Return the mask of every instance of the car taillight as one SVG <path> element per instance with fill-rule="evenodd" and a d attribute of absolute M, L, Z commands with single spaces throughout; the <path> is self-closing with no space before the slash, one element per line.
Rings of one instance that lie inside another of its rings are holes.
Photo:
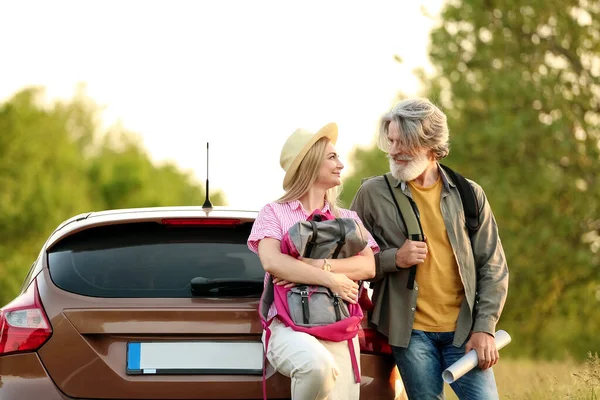
<path fill-rule="evenodd" d="M 382 354 L 386 354 L 391 355 L 392 353 L 391 348 L 386 337 L 378 332 L 372 328 L 365 328 L 359 331 L 359 338 L 360 348 L 361 352 Z"/>
<path fill-rule="evenodd" d="M 37 287 L 37 282 L 34 280 L 27 290 L 21 295 L 0 310 L 0 356 L 13 353 L 36 351 L 50 338 L 52 331 L 50 324 L 39 299 Z"/>
<path fill-rule="evenodd" d="M 364 313 L 374 310 L 374 306 L 365 287 L 364 287 L 360 290 L 359 294 L 358 303 L 361 307 Z"/>
<path fill-rule="evenodd" d="M 162 219 L 161 223 L 165 225 L 176 226 L 211 226 L 218 227 L 233 226 L 238 225 L 242 222 L 238 219 L 216 218 L 171 218 L 167 219 Z"/>

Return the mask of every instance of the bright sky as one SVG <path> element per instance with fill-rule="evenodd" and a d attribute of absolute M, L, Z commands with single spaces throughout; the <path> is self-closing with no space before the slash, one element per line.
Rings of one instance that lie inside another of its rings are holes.
<path fill-rule="evenodd" d="M 299 126 L 314 130 L 331 121 L 337 122 L 340 130 L 337 148 L 350 173 L 349 157 L 352 147 L 370 145 L 374 137 L 378 117 L 390 107 L 398 91 L 414 95 L 420 87 L 411 70 L 418 67 L 430 68 L 427 58 L 428 32 L 435 22 L 421 13 L 421 5 L 432 15 L 437 15 L 444 0 L 359 2 L 314 0 L 298 2 L 277 0 L 267 1 L 134 1 L 96 0 L 0 1 L 0 36 L 2 43 L 0 66 L 0 102 L 29 84 L 46 86 L 48 97 L 71 98 L 78 82 L 86 82 L 88 95 L 107 108 L 103 115 L 106 125 L 120 120 L 125 128 L 142 135 L 144 145 L 153 159 L 174 161 L 184 170 L 193 171 L 199 182 L 204 182 L 206 171 L 206 141 L 210 142 L 210 187 L 225 191 L 229 205 L 255 209 L 281 195 L 284 172 L 279 165 L 280 150 L 287 137 Z M 404 59 L 403 65 L 393 60 L 396 53 Z"/>

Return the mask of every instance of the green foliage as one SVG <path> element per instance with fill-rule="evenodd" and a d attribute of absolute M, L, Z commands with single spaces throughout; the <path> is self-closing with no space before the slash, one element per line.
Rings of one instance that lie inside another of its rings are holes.
<path fill-rule="evenodd" d="M 0 305 L 7 303 L 17 292 L 22 281 L 48 235 L 64 220 L 81 212 L 120 208 L 177 205 L 201 205 L 204 200 L 204 188 L 193 180 L 192 175 L 179 171 L 173 164 L 155 165 L 132 133 L 114 127 L 110 132 L 100 132 L 99 108 L 81 90 L 68 102 L 45 103 L 42 88 L 29 88 L 18 93 L 0 107 L 0 239 Z M 222 193 L 211 194 L 212 204 L 223 204 L 224 200 Z"/>
<path fill-rule="evenodd" d="M 363 179 L 377 175 L 381 175 L 389 171 L 389 164 L 385 154 L 375 147 L 369 149 L 355 148 L 351 156 L 352 162 L 352 174 L 345 179 L 343 183 L 343 188 L 339 199 L 342 206 L 349 207 L 352 199 L 360 186 Z"/>
<path fill-rule="evenodd" d="M 485 190 L 496 217 L 511 272 L 509 296 L 500 327 L 510 332 L 514 339 L 505 353 L 547 358 L 563 358 L 569 354 L 583 359 L 588 350 L 600 348 L 600 295 L 600 80 L 600 1 L 536 1 L 532 2 L 459 0 L 449 2 L 443 10 L 441 24 L 431 34 L 430 57 L 437 70 L 433 78 L 423 77 L 426 89 L 424 94 L 440 105 L 448 115 L 451 137 L 451 151 L 446 163 L 480 184 Z M 384 155 L 374 148 L 356 153 L 355 157 L 367 160 Z M 378 162 L 356 171 L 364 176 L 378 174 L 382 165 Z M 343 200 L 347 203 L 354 193 L 346 190 Z"/>
<path fill-rule="evenodd" d="M 597 400 L 600 395 L 600 366 L 598 356 L 589 354 L 587 362 L 559 361 L 546 361 L 508 358 L 501 356 L 499 363 L 494 368 L 494 373 L 498 388 L 500 399 L 529 400 L 546 400 L 550 399 L 571 400 Z M 445 384 L 445 390 L 448 400 L 457 400 L 457 397 L 449 385 Z"/>

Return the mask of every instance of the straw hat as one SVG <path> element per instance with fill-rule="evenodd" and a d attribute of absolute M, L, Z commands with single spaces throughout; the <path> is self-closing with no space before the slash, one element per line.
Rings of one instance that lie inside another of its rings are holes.
<path fill-rule="evenodd" d="M 286 141 L 282 149 L 280 157 L 280 165 L 286 173 L 284 178 L 283 185 L 284 190 L 289 186 L 291 180 L 308 151 L 320 138 L 327 137 L 334 144 L 336 143 L 338 134 L 338 126 L 334 123 L 329 123 L 315 133 L 309 131 L 301 128 L 293 132 Z"/>

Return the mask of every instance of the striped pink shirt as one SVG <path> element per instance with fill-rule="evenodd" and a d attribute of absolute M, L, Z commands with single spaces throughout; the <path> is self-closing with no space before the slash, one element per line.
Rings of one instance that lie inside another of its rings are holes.
<path fill-rule="evenodd" d="M 248 246 L 253 252 L 258 253 L 258 245 L 259 241 L 265 238 L 273 238 L 281 241 L 290 228 L 299 221 L 305 221 L 312 214 L 306 211 L 299 200 L 282 203 L 271 202 L 266 205 L 261 209 L 253 225 L 253 227 L 247 242 Z M 362 222 L 355 211 L 339 208 L 340 217 L 345 218 L 351 218 L 362 224 Z M 379 251 L 379 247 L 368 231 L 368 244 L 375 254 Z M 325 207 L 320 211 L 324 213 L 331 210 L 329 203 L 325 202 Z"/>
<path fill-rule="evenodd" d="M 305 221 L 313 213 L 308 213 L 304 208 L 299 200 L 283 203 L 279 203 L 273 202 L 266 205 L 261 209 L 253 225 L 253 227 L 247 242 L 249 249 L 258 254 L 258 243 L 265 238 L 273 238 L 281 241 L 289 229 L 296 223 L 300 221 Z M 345 218 L 352 218 L 362 225 L 362 222 L 355 211 L 339 208 L 340 217 Z M 379 247 L 369 232 L 365 230 L 368 235 L 368 244 L 375 254 L 379 251 Z M 276 310 L 273 303 L 268 312 L 268 318 L 271 319 L 276 315 Z M 320 211 L 324 213 L 331 210 L 329 203 L 325 202 L 325 207 Z M 269 278 L 269 274 L 265 274 L 265 285 Z"/>

